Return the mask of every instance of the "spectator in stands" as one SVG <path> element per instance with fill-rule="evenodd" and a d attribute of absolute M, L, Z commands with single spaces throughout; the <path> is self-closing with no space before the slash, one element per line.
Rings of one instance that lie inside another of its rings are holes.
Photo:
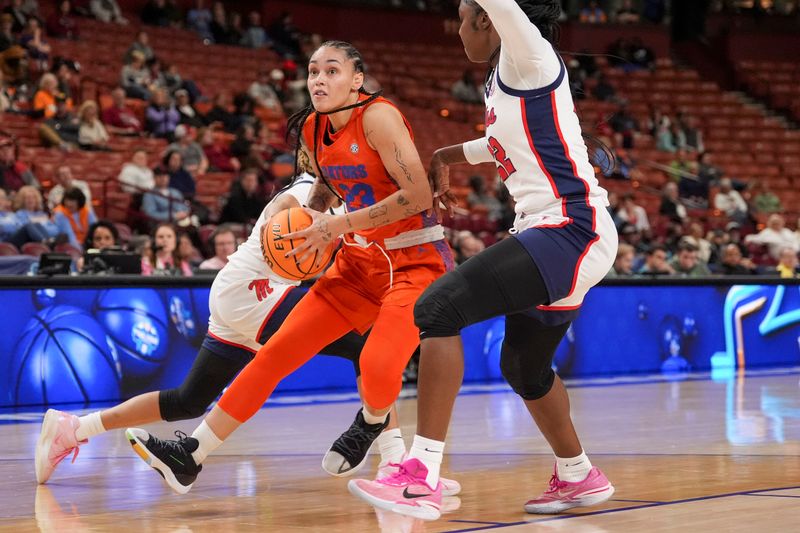
<path fill-rule="evenodd" d="M 682 129 L 677 121 L 673 121 L 670 126 L 670 131 L 672 143 L 676 150 L 683 150 L 687 149 L 687 143 L 686 136 L 683 129 Z"/>
<path fill-rule="evenodd" d="M 608 79 L 604 74 L 600 74 L 597 79 L 597 83 L 592 91 L 592 95 L 598 100 L 606 102 L 613 101 L 616 95 L 616 92 L 613 86 L 608 80 Z"/>
<path fill-rule="evenodd" d="M 755 179 L 751 180 L 752 198 L 750 209 L 753 214 L 766 214 L 779 213 L 783 211 L 783 207 L 779 198 L 770 190 L 768 182 L 764 180 Z"/>
<path fill-rule="evenodd" d="M 189 208 L 185 203 L 183 195 L 177 190 L 169 186 L 170 176 L 166 168 L 159 167 L 154 170 L 154 178 L 155 184 L 153 189 L 144 193 L 142 201 L 142 211 L 150 218 L 157 221 L 180 221 L 185 219 L 190 216 Z"/>
<path fill-rule="evenodd" d="M 123 67 L 121 73 L 121 85 L 124 89 L 127 97 L 143 100 L 147 100 L 151 99 L 152 80 L 150 76 L 150 72 L 145 63 L 146 61 L 144 54 L 139 51 L 134 51 L 131 55 L 131 61 Z"/>
<path fill-rule="evenodd" d="M 69 100 L 76 101 L 71 97 L 79 88 L 77 83 L 73 76 L 79 72 L 80 68 L 78 63 L 73 60 L 56 56 L 53 62 L 52 72 L 55 74 L 58 81 L 58 91 L 65 95 Z"/>
<path fill-rule="evenodd" d="M 669 263 L 674 271 L 675 275 L 686 277 L 700 277 L 709 276 L 711 273 L 708 267 L 698 256 L 698 248 L 689 242 L 685 241 L 679 244 L 677 256 Z"/>
<path fill-rule="evenodd" d="M 618 212 L 618 216 L 621 221 L 632 225 L 638 232 L 646 233 L 650 231 L 650 225 L 647 214 L 643 207 L 636 204 L 633 193 L 626 193 L 622 198 L 622 205 Z"/>
<path fill-rule="evenodd" d="M 26 185 L 39 189 L 40 185 L 37 179 L 31 170 L 23 163 L 17 160 L 17 150 L 16 145 L 13 139 L 6 136 L 0 135 L 0 188 L 9 191 L 16 191 Z"/>
<path fill-rule="evenodd" d="M 670 163 L 670 168 L 673 172 L 672 177 L 674 181 L 679 181 L 687 174 L 691 174 L 691 166 L 687 150 L 683 149 L 679 149 L 675 151 L 675 158 Z"/>
<path fill-rule="evenodd" d="M 775 268 L 776 272 L 780 275 L 781 278 L 800 278 L 800 268 L 798 268 L 798 259 L 797 250 L 791 247 L 787 247 L 780 250 L 778 259 L 779 261 Z"/>
<path fill-rule="evenodd" d="M 232 183 L 228 198 L 220 216 L 220 223 L 251 223 L 258 218 L 267 202 L 267 199 L 260 190 L 258 177 L 259 171 L 254 168 L 246 168 L 238 180 Z"/>
<path fill-rule="evenodd" d="M 800 243 L 794 233 L 785 226 L 785 220 L 783 216 L 779 214 L 773 214 L 768 217 L 767 227 L 758 233 L 749 235 L 745 238 L 745 243 L 750 244 L 765 245 L 768 247 L 769 253 L 774 259 L 780 259 L 781 250 L 788 247 L 796 252 L 800 249 Z"/>
<path fill-rule="evenodd" d="M 730 240 L 729 235 L 722 229 L 717 228 L 709 232 L 706 239 L 711 243 L 711 254 L 708 263 L 711 267 L 712 264 L 717 265 L 721 263 L 723 254 L 724 247 L 731 243 Z M 741 248 L 740 250 L 740 256 L 741 254 Z"/>
<path fill-rule="evenodd" d="M 627 149 L 634 148 L 634 137 L 639 128 L 638 120 L 630 113 L 627 103 L 623 101 L 610 119 L 610 124 L 618 139 L 618 144 Z"/>
<path fill-rule="evenodd" d="M 633 268 L 633 264 L 635 255 L 635 251 L 634 247 L 626 243 L 620 243 L 618 246 L 618 251 L 612 268 L 606 276 L 607 278 L 630 277 L 634 275 Z"/>
<path fill-rule="evenodd" d="M 241 46 L 245 35 L 245 30 L 242 25 L 242 15 L 238 12 L 231 12 L 229 16 L 227 44 L 237 46 Z"/>
<path fill-rule="evenodd" d="M 639 69 L 654 70 L 655 66 L 655 56 L 652 50 L 644 44 L 643 40 L 638 37 L 634 37 L 631 41 L 628 54 L 630 58 L 631 64 Z"/>
<path fill-rule="evenodd" d="M 41 240 L 47 237 L 43 236 L 39 239 L 30 239 L 21 232 L 22 226 L 18 217 L 11 207 L 11 202 L 5 190 L 0 187 L 0 241 L 5 242 L 9 242 L 19 248 L 24 244 L 33 240 Z"/>
<path fill-rule="evenodd" d="M 731 180 L 727 178 L 720 179 L 720 189 L 714 197 L 714 208 L 721 211 L 729 218 L 734 221 L 744 224 L 748 219 L 748 208 L 747 204 L 738 191 L 733 189 Z"/>
<path fill-rule="evenodd" d="M 95 223 L 97 220 L 92 208 L 87 202 L 85 196 L 80 189 L 73 187 L 65 191 L 61 203 L 53 211 L 53 218 L 55 223 L 58 227 L 60 233 L 67 236 L 71 245 L 80 250 L 86 238 L 90 225 Z"/>
<path fill-rule="evenodd" d="M 197 248 L 195 247 L 191 237 L 186 231 L 180 231 L 178 237 L 178 253 L 188 263 L 193 271 L 203 262 L 203 257 Z"/>
<path fill-rule="evenodd" d="M 45 73 L 40 79 L 38 91 L 34 94 L 33 105 L 34 117 L 39 118 L 43 117 L 47 119 L 54 117 L 57 111 L 57 107 L 56 98 L 62 94 L 58 90 L 58 81 L 55 75 L 51 73 Z M 69 98 L 65 104 L 68 110 L 72 110 L 72 102 Z"/>
<path fill-rule="evenodd" d="M 177 21 L 182 20 L 179 13 L 173 2 L 169 2 L 166 0 L 149 0 L 145 5 L 140 15 L 143 24 L 164 27 L 168 27 L 172 25 Z"/>
<path fill-rule="evenodd" d="M 608 205 L 607 209 L 613 220 L 618 230 L 623 223 L 620 219 L 619 216 L 620 203 L 619 196 L 615 191 L 609 191 L 608 196 L 609 205 Z"/>
<path fill-rule="evenodd" d="M 200 35 L 203 40 L 209 42 L 213 41 L 213 36 L 210 27 L 212 19 L 212 15 L 210 10 L 205 7 L 205 0 L 196 0 L 195 7 L 189 10 L 187 17 L 187 28 L 196 32 Z"/>
<path fill-rule="evenodd" d="M 707 208 L 709 204 L 709 184 L 703 180 L 700 176 L 695 176 L 691 172 L 682 174 L 678 185 L 680 196 L 689 208 L 703 209 Z"/>
<path fill-rule="evenodd" d="M 60 232 L 59 227 L 54 223 L 49 215 L 44 210 L 42 195 L 36 188 L 28 185 L 21 187 L 14 198 L 13 204 L 15 212 L 19 220 L 21 225 L 34 224 L 42 238 L 36 240 L 54 239 L 59 236 Z"/>
<path fill-rule="evenodd" d="M 178 248 L 178 235 L 174 226 L 170 223 L 161 223 L 155 229 L 151 242 L 151 246 L 145 249 L 142 259 L 142 275 L 163 275 L 192 276 L 192 271 L 190 265 L 180 254 Z"/>
<path fill-rule="evenodd" d="M 715 184 L 722 178 L 722 171 L 714 165 L 713 156 L 712 152 L 706 151 L 698 155 L 698 176 L 701 182 L 705 183 L 707 186 Z"/>
<path fill-rule="evenodd" d="M 128 20 L 124 17 L 120 8 L 116 0 L 90 0 L 90 11 L 95 18 L 103 22 L 110 23 L 114 23 L 124 25 L 128 25 Z"/>
<path fill-rule="evenodd" d="M 272 85 L 269 72 L 266 70 L 259 71 L 257 79 L 251 84 L 248 90 L 248 94 L 256 103 L 260 107 L 279 113 L 283 112 L 280 100 Z"/>
<path fill-rule="evenodd" d="M 183 168 L 193 176 L 201 176 L 205 174 L 208 168 L 209 164 L 201 146 L 196 141 L 197 131 L 193 128 L 182 125 L 178 125 L 175 131 L 175 141 L 167 147 L 167 152 L 179 152 L 182 158 Z"/>
<path fill-rule="evenodd" d="M 452 97 L 461 102 L 479 104 L 483 103 L 484 95 L 484 89 L 475 80 L 474 74 L 471 69 L 467 69 L 463 73 L 461 78 L 454 83 L 451 89 L 451 93 Z"/>
<path fill-rule="evenodd" d="M 110 137 L 99 117 L 99 110 L 96 102 L 92 100 L 88 100 L 83 102 L 78 112 L 78 117 L 80 122 L 79 133 L 79 144 L 82 149 L 87 150 L 110 150 L 109 145 Z"/>
<path fill-rule="evenodd" d="M 204 270 L 221 270 L 228 262 L 228 257 L 236 251 L 237 246 L 236 235 L 230 226 L 224 224 L 217 227 L 210 238 L 210 245 L 214 252 L 214 256 L 204 261 L 199 265 L 199 269 Z"/>
<path fill-rule="evenodd" d="M 687 236 L 685 238 L 694 246 L 698 249 L 698 256 L 699 260 L 705 263 L 708 263 L 712 252 L 712 243 L 706 239 L 703 225 L 696 221 L 690 223 Z"/>
<path fill-rule="evenodd" d="M 191 174 L 187 171 L 183 165 L 183 160 L 180 150 L 167 151 L 163 159 L 162 164 L 166 169 L 170 177 L 169 184 L 170 188 L 176 189 L 181 193 L 183 197 L 189 200 L 193 199 L 196 193 L 196 183 Z"/>
<path fill-rule="evenodd" d="M 16 34 L 22 32 L 26 26 L 27 22 L 29 19 L 28 15 L 25 11 L 23 5 L 23 0 L 11 0 L 10 4 L 2 10 L 3 14 L 8 14 L 12 22 L 11 31 Z"/>
<path fill-rule="evenodd" d="M 71 4 L 69 0 L 62 0 L 58 2 L 57 11 L 52 14 L 47 20 L 47 31 L 48 35 L 55 38 L 70 39 L 78 39 L 79 35 L 79 29 L 77 19 L 71 15 Z"/>
<path fill-rule="evenodd" d="M 233 156 L 225 142 L 215 139 L 214 133 L 211 128 L 204 128 L 199 136 L 202 148 L 209 163 L 209 170 L 213 171 L 230 172 L 238 172 L 241 167 L 239 160 Z"/>
<path fill-rule="evenodd" d="M 0 17 L 0 52 L 4 52 L 17 44 L 16 34 L 13 30 L 14 22 L 13 16 L 7 13 L 3 13 Z"/>
<path fill-rule="evenodd" d="M 714 265 L 713 270 L 715 273 L 725 275 L 752 275 L 757 273 L 755 265 L 749 259 L 743 258 L 740 249 L 736 245 L 731 243 L 724 246 L 720 263 L 718 265 Z"/>
<path fill-rule="evenodd" d="M 623 0 L 622 3 L 616 12 L 615 18 L 617 23 L 624 24 L 638 24 L 640 17 L 638 10 L 634 8 L 632 0 Z"/>
<path fill-rule="evenodd" d="M 97 221 L 89 227 L 86 238 L 83 244 L 84 251 L 91 249 L 102 250 L 120 246 L 120 237 L 119 232 L 115 225 L 110 221 L 101 219 Z"/>
<path fill-rule="evenodd" d="M 267 29 L 268 33 L 272 39 L 274 48 L 279 54 L 284 56 L 289 55 L 296 57 L 300 56 L 301 49 L 300 40 L 301 34 L 294 24 L 292 15 L 289 11 L 284 11 L 275 22 Z"/>
<path fill-rule="evenodd" d="M 581 23 L 596 24 L 604 24 L 608 22 L 607 16 L 596 0 L 589 0 L 579 14 L 579 19 Z"/>
<path fill-rule="evenodd" d="M 0 113 L 4 113 L 8 111 L 14 111 L 14 106 L 13 99 L 8 89 L 9 89 L 5 83 L 4 76 L 1 69 L 0 71 Z"/>
<path fill-rule="evenodd" d="M 697 153 L 703 153 L 705 150 L 702 133 L 697 126 L 697 120 L 694 116 L 690 115 L 686 117 L 682 130 L 684 135 L 685 143 L 687 149 Z"/>
<path fill-rule="evenodd" d="M 116 135 L 133 136 L 139 135 L 143 129 L 141 122 L 132 109 L 127 106 L 125 99 L 125 89 L 118 87 L 111 91 L 112 105 L 102 111 L 102 120 L 109 132 Z"/>
<path fill-rule="evenodd" d="M 490 220 L 498 220 L 502 215 L 502 206 L 498 199 L 487 191 L 485 181 L 483 177 L 479 175 L 474 175 L 469 178 L 469 182 L 471 190 L 467 199 L 468 207 L 472 210 L 478 207 L 482 207 L 486 209 Z"/>
<path fill-rule="evenodd" d="M 136 40 L 132 43 L 125 53 L 124 60 L 125 63 L 130 63 L 133 61 L 135 52 L 139 52 L 143 55 L 145 62 L 149 61 L 155 58 L 155 53 L 150 45 L 148 32 L 142 30 L 137 33 Z"/>
<path fill-rule="evenodd" d="M 674 181 L 670 181 L 665 184 L 662 194 L 661 204 L 659 210 L 659 214 L 669 217 L 670 220 L 679 223 L 683 223 L 687 217 L 687 212 L 679 197 L 678 185 Z"/>
<path fill-rule="evenodd" d="M 485 249 L 485 243 L 470 231 L 458 231 L 456 242 L 457 255 L 456 253 L 456 262 L 460 264 L 473 257 Z"/>
<path fill-rule="evenodd" d="M 154 175 L 152 170 L 148 166 L 147 153 L 142 149 L 137 149 L 133 154 L 130 162 L 124 164 L 118 177 L 122 190 L 125 192 L 133 194 L 140 194 L 155 187 Z"/>
<path fill-rule="evenodd" d="M 230 93 L 223 90 L 216 95 L 213 100 L 213 106 L 205 116 L 206 123 L 214 125 L 216 123 L 229 133 L 235 133 L 240 126 L 239 118 L 235 114 L 230 111 L 231 101 Z"/>
<path fill-rule="evenodd" d="M 272 43 L 264 28 L 261 23 L 261 16 L 259 12 L 255 10 L 248 12 L 248 25 L 239 44 L 246 47 L 256 49 L 270 47 Z"/>
<path fill-rule="evenodd" d="M 51 48 L 50 44 L 45 41 L 40 23 L 38 19 L 32 17 L 27 20 L 25 28 L 19 38 L 19 44 L 26 49 L 29 59 L 33 60 L 37 63 L 39 71 L 48 70 Z"/>
<path fill-rule="evenodd" d="M 184 89 L 180 89 L 175 92 L 175 104 L 180 116 L 180 124 L 196 128 L 203 128 L 206 124 L 203 118 L 192 104 L 188 91 Z"/>
<path fill-rule="evenodd" d="M 146 109 L 146 128 L 154 137 L 169 139 L 171 142 L 174 138 L 174 132 L 180 121 L 180 116 L 175 106 L 171 103 L 165 90 L 158 88 L 152 92 L 150 104 Z"/>
<path fill-rule="evenodd" d="M 212 19 L 209 25 L 210 31 L 214 42 L 218 44 L 227 44 L 229 41 L 229 37 L 230 29 L 227 14 L 225 10 L 224 3 L 220 1 L 215 1 L 212 6 Z"/>
<path fill-rule="evenodd" d="M 48 193 L 47 200 L 48 207 L 52 211 L 61 204 L 66 190 L 73 188 L 79 189 L 84 195 L 87 204 L 91 206 L 91 200 L 92 198 L 90 186 L 86 181 L 75 179 L 73 177 L 71 169 L 67 164 L 61 164 L 56 169 L 53 178 L 55 184 Z"/>
<path fill-rule="evenodd" d="M 266 170 L 267 165 L 265 160 L 255 147 L 256 141 L 256 137 L 254 127 L 249 124 L 245 124 L 239 130 L 235 139 L 230 146 L 230 153 L 241 162 L 242 166 L 247 167 L 254 167 L 262 170 Z"/>
<path fill-rule="evenodd" d="M 40 124 L 38 132 L 44 146 L 55 146 L 66 152 L 73 150 L 79 144 L 79 132 L 80 126 L 78 118 L 70 111 L 69 101 L 65 99 L 63 95 L 59 94 L 56 98 L 56 114 L 52 117 Z"/>
<path fill-rule="evenodd" d="M 673 153 L 677 151 L 677 147 L 672 132 L 672 124 L 670 118 L 664 115 L 660 117 L 655 130 L 655 145 L 657 150 Z"/>

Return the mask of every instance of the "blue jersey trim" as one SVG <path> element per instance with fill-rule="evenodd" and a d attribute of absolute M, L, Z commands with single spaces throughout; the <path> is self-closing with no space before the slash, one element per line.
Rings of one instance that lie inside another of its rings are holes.
<path fill-rule="evenodd" d="M 542 88 L 527 90 L 514 89 L 504 84 L 500 77 L 499 64 L 497 68 L 497 79 L 498 85 L 503 92 L 512 96 L 523 98 L 536 98 L 544 96 L 550 93 L 560 86 L 565 76 L 566 72 L 565 66 L 562 60 L 559 57 L 560 71 L 558 76 L 554 82 Z"/>

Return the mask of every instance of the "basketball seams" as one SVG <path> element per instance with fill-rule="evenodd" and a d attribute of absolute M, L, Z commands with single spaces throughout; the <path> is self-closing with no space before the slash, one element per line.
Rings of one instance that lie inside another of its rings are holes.
<path fill-rule="evenodd" d="M 93 337 L 89 336 L 89 332 L 84 331 L 76 328 L 74 329 L 63 327 L 51 330 L 54 338 L 56 333 L 61 332 L 65 332 L 79 334 L 102 355 L 115 375 L 117 375 L 117 368 L 112 354 L 108 353 L 109 349 L 108 346 L 104 352 L 104 348 L 96 343 Z M 108 334 L 102 332 L 103 336 Z"/>
<path fill-rule="evenodd" d="M 38 317 L 36 318 L 42 325 L 44 329 L 49 335 L 45 342 L 42 353 L 47 353 L 47 344 L 52 341 L 56 346 L 67 366 L 84 399 L 84 403 L 90 401 L 90 397 L 83 384 L 76 370 L 68 356 L 66 351 L 55 335 L 53 330 L 46 324 L 42 318 Z M 43 385 L 42 388 L 45 404 L 47 404 L 47 392 L 46 383 L 42 380 Z M 39 370 L 42 377 L 44 372 L 43 368 Z"/>
<path fill-rule="evenodd" d="M 270 256 L 275 267 L 276 267 L 285 273 L 288 279 L 296 280 L 298 277 L 297 275 L 290 272 L 279 263 L 276 258 L 276 252 L 273 248 L 274 240 L 267 237 L 267 244 L 266 248 Z M 266 229 L 269 231 L 272 224 L 272 219 L 268 221 L 269 226 L 271 226 Z M 288 209 L 285 216 L 288 220 Z M 281 220 L 281 228 L 283 228 L 283 224 Z"/>
<path fill-rule="evenodd" d="M 313 256 L 306 261 L 302 262 L 298 260 L 297 256 L 292 256 L 290 261 L 285 257 L 286 249 L 283 250 L 284 256 L 280 261 L 276 258 L 280 257 L 275 245 L 280 239 L 275 238 L 276 231 L 283 233 L 289 233 L 310 227 L 311 223 L 305 228 L 292 228 L 292 217 L 296 216 L 305 220 L 314 221 L 302 208 L 289 208 L 274 215 L 267 223 L 269 233 L 262 233 L 262 252 L 267 260 L 272 263 L 272 270 L 278 275 L 297 281 L 301 281 L 319 273 L 322 269 L 315 270 L 314 266 L 320 257 L 320 252 L 316 251 Z M 295 248 L 295 240 L 301 239 L 287 239 L 283 242 L 288 242 L 290 250 Z M 323 268 L 329 262 L 329 258 L 323 263 Z M 273 226 L 278 226 L 277 230 L 273 231 Z M 297 220 L 294 225 L 297 226 Z"/>
<path fill-rule="evenodd" d="M 168 324 L 164 322 L 158 318 L 151 315 L 145 310 L 138 308 L 133 307 L 121 306 L 108 307 L 96 305 L 94 308 L 95 311 L 130 311 L 142 317 L 147 318 L 160 325 L 166 330 L 169 330 Z"/>
<path fill-rule="evenodd" d="M 38 330 L 30 330 L 35 332 L 33 339 L 29 342 L 24 351 L 24 356 L 20 362 L 19 368 L 25 368 L 25 365 L 33 354 L 32 348 L 45 331 L 43 328 Z M 15 398 L 19 398 L 19 391 L 24 372 L 17 372 L 17 375 L 15 387 Z M 17 349 L 17 353 L 19 353 L 19 346 Z M 40 376 L 42 373 L 41 368 L 40 370 Z M 45 390 L 43 386 L 41 390 Z M 38 321 L 40 319 L 36 317 Z"/>

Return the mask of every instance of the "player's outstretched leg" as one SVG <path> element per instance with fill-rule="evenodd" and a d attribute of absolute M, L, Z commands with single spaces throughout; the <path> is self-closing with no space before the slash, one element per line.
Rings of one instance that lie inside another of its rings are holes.
<path fill-rule="evenodd" d="M 190 490 L 198 474 L 202 469 L 202 465 L 196 464 L 191 454 L 199 447 L 197 439 L 187 436 L 184 432 L 176 431 L 177 441 L 163 440 L 153 436 L 143 429 L 129 427 L 126 431 L 126 436 L 134 450 L 147 464 L 161 475 L 170 488 L 179 494 L 185 494 Z"/>
<path fill-rule="evenodd" d="M 49 408 L 44 417 L 40 434 L 35 451 L 35 470 L 37 483 L 42 484 L 48 480 L 60 462 L 69 455 L 73 453 L 73 463 L 77 457 L 80 445 L 87 443 L 88 439 L 78 440 L 77 431 L 80 424 L 78 417 L 74 415 Z"/>

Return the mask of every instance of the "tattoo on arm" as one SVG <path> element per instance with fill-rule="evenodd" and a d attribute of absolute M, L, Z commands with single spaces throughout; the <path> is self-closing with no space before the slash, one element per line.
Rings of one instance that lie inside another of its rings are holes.
<path fill-rule="evenodd" d="M 382 206 L 375 206 L 370 208 L 369 212 L 369 216 L 372 220 L 386 215 L 388 211 L 388 206 L 384 205 Z"/>
<path fill-rule="evenodd" d="M 324 220 L 319 222 L 319 230 L 322 235 L 323 240 L 326 242 L 330 242 L 333 238 L 327 221 Z"/>
<path fill-rule="evenodd" d="M 404 214 L 407 216 L 412 216 L 417 214 L 424 210 L 423 209 L 419 204 L 417 204 L 412 207 L 409 207 L 405 209 Z"/>
<path fill-rule="evenodd" d="M 352 230 L 353 228 L 350 218 L 349 214 L 347 214 L 345 219 L 347 223 L 348 227 L 348 228 Z"/>
<path fill-rule="evenodd" d="M 404 206 L 409 205 L 410 202 L 401 194 L 398 197 L 397 202 L 399 205 Z"/>
<path fill-rule="evenodd" d="M 414 183 L 410 170 L 406 163 L 403 160 L 402 156 L 402 152 L 400 148 L 397 143 L 393 143 L 396 161 L 409 183 Z"/>

